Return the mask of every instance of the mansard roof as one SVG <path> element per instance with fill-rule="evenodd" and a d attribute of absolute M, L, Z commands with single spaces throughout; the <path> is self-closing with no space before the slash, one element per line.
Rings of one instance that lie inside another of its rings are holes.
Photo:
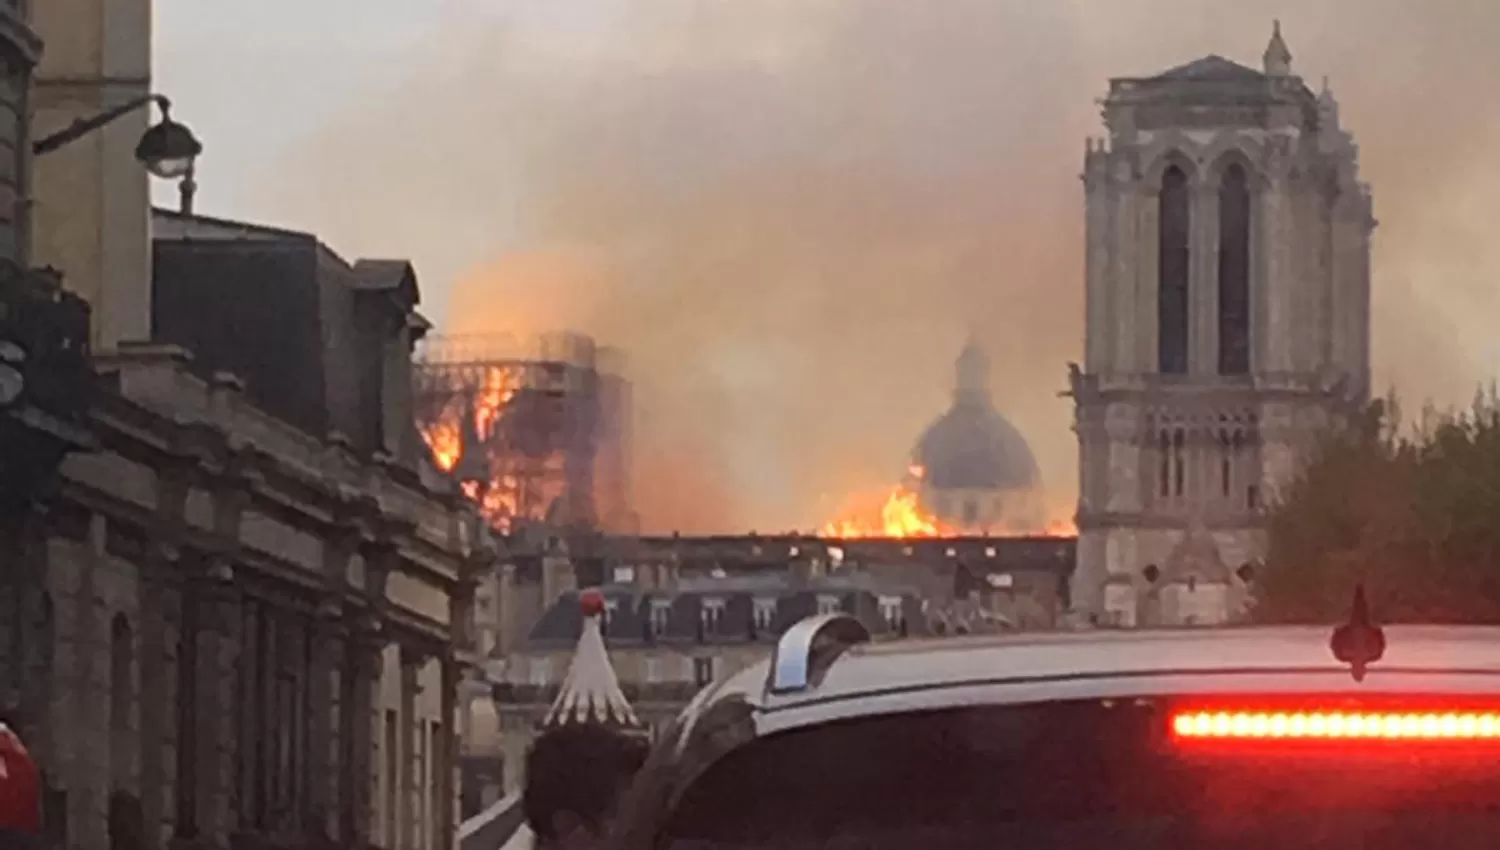
<path fill-rule="evenodd" d="M 917 632 L 921 618 L 922 601 L 913 587 L 884 581 L 864 573 L 795 580 L 785 575 L 744 575 L 687 579 L 668 587 L 648 589 L 625 583 L 608 584 L 596 590 L 604 597 L 607 613 L 599 627 L 601 637 L 616 646 L 664 644 L 733 644 L 774 639 L 793 624 L 819 612 L 822 599 L 837 598 L 841 609 L 860 619 L 873 634 L 892 634 L 899 627 L 889 621 L 881 607 L 881 598 L 900 598 L 902 617 Z M 528 642 L 536 648 L 562 645 L 586 635 L 590 624 L 579 608 L 580 594 L 565 594 L 543 614 L 529 635 Z M 775 602 L 768 621 L 757 616 L 757 604 Z M 710 621 L 704 611 L 710 607 L 720 612 Z"/>
<path fill-rule="evenodd" d="M 390 293 L 400 300 L 402 307 L 410 311 L 420 300 L 420 290 L 414 268 L 410 261 L 398 259 L 359 259 L 352 266 L 353 278 L 352 287 L 358 291 Z"/>

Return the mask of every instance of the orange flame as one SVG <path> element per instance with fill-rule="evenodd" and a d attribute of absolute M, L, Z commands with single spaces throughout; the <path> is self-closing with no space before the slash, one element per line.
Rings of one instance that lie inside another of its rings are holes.
<path fill-rule="evenodd" d="M 1055 519 L 1048 522 L 1042 532 L 1042 536 L 1055 537 L 1075 537 L 1079 534 L 1076 522 L 1072 519 Z"/>
<path fill-rule="evenodd" d="M 925 509 L 921 502 L 920 492 L 926 469 L 916 464 L 909 467 L 902 483 L 890 490 L 878 504 L 866 503 L 863 508 L 846 509 L 840 517 L 825 524 L 821 530 L 822 537 L 837 539 L 872 538 L 915 539 L 965 536 L 974 532 L 950 524 Z M 1025 533 L 1056 537 L 1070 537 L 1078 535 L 1076 525 L 1071 519 L 1053 519 L 1040 529 L 1028 529 Z M 1008 534 L 1023 533 L 1019 529 L 1010 529 Z"/>
<path fill-rule="evenodd" d="M 943 525 L 921 507 L 918 493 L 899 485 L 889 493 L 879 508 L 878 517 L 848 517 L 828 523 L 822 530 L 823 537 L 847 539 L 854 538 L 929 538 L 951 536 L 954 532 Z"/>
<path fill-rule="evenodd" d="M 825 524 L 821 531 L 822 537 L 842 539 L 865 538 L 932 538 L 958 535 L 958 531 L 947 526 L 922 507 L 918 487 L 926 472 L 920 465 L 913 465 L 908 470 L 905 481 L 891 490 L 875 511 L 849 510 L 845 516 Z"/>
<path fill-rule="evenodd" d="M 503 458 L 487 455 L 483 466 L 490 480 L 461 482 L 465 496 L 477 504 L 482 514 L 498 529 L 508 531 L 517 513 L 519 483 L 517 476 L 507 469 Z M 482 444 L 492 440 L 506 408 L 516 395 L 519 385 L 519 375 L 505 367 L 486 367 L 472 402 L 472 433 Z M 464 445 L 466 404 L 454 400 L 434 421 L 420 425 L 419 431 L 431 452 L 435 465 L 444 472 L 453 472 L 467 451 L 475 447 Z"/>
<path fill-rule="evenodd" d="M 495 367 L 489 367 L 485 371 L 479 393 L 476 399 L 474 416 L 476 432 L 481 440 L 488 440 L 493 434 L 495 426 L 506 406 L 516 394 L 518 380 L 516 375 L 510 371 Z"/>
<path fill-rule="evenodd" d="M 435 464 L 444 472 L 451 472 L 456 466 L 462 455 L 462 443 L 460 427 L 455 417 L 446 416 L 433 423 L 420 426 L 419 431 L 430 450 Z"/>

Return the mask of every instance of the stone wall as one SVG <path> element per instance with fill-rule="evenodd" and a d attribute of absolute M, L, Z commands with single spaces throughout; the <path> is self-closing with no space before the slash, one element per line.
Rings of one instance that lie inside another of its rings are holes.
<path fill-rule="evenodd" d="M 58 492 L 29 513 L 0 523 L 0 602 L 7 627 L 0 630 L 0 705 L 16 705 L 22 730 L 47 773 L 51 837 L 61 846 L 91 850 L 111 845 L 110 831 L 135 833 L 138 846 L 163 847 L 177 839 L 205 839 L 220 845 L 239 835 L 286 845 L 316 835 L 404 850 L 447 850 L 452 844 L 457 802 L 456 695 L 468 654 L 471 578 L 487 558 L 476 517 L 439 477 L 382 461 L 362 462 L 337 442 L 320 442 L 276 423 L 244 404 L 228 376 L 209 385 L 188 375 L 179 352 L 135 348 L 102 364 L 110 385 L 92 417 L 104 450 L 67 459 Z M 386 725 L 395 725 L 395 750 L 386 748 Z"/>
<path fill-rule="evenodd" d="M 33 262 L 67 270 L 66 285 L 94 306 L 94 347 L 108 350 L 123 340 L 142 340 L 150 337 L 149 175 L 133 156 L 136 144 L 154 116 L 144 108 L 119 119 L 95 133 L 33 161 Z M 33 4 L 33 24 L 46 46 L 36 74 L 32 100 L 32 131 L 36 139 L 62 129 L 72 123 L 151 92 L 151 0 L 47 0 Z"/>

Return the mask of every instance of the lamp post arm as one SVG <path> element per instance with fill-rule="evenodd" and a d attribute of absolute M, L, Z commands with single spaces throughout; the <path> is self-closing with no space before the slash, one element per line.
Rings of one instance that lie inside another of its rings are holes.
<path fill-rule="evenodd" d="M 33 156 L 41 156 L 52 152 L 95 131 L 136 110 L 153 103 L 157 104 L 162 111 L 164 117 L 169 114 L 170 102 L 165 96 L 157 94 L 149 94 L 131 100 L 93 116 L 76 120 L 62 130 L 36 141 L 32 146 Z"/>

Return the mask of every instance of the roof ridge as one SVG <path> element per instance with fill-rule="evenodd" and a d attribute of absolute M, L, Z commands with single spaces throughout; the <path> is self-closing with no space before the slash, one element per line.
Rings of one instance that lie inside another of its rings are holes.
<path fill-rule="evenodd" d="M 1213 53 L 1174 66 L 1154 76 L 1158 80 L 1183 79 L 1239 78 L 1246 79 L 1264 77 L 1263 73 L 1249 66 L 1227 58 L 1219 54 Z"/>

